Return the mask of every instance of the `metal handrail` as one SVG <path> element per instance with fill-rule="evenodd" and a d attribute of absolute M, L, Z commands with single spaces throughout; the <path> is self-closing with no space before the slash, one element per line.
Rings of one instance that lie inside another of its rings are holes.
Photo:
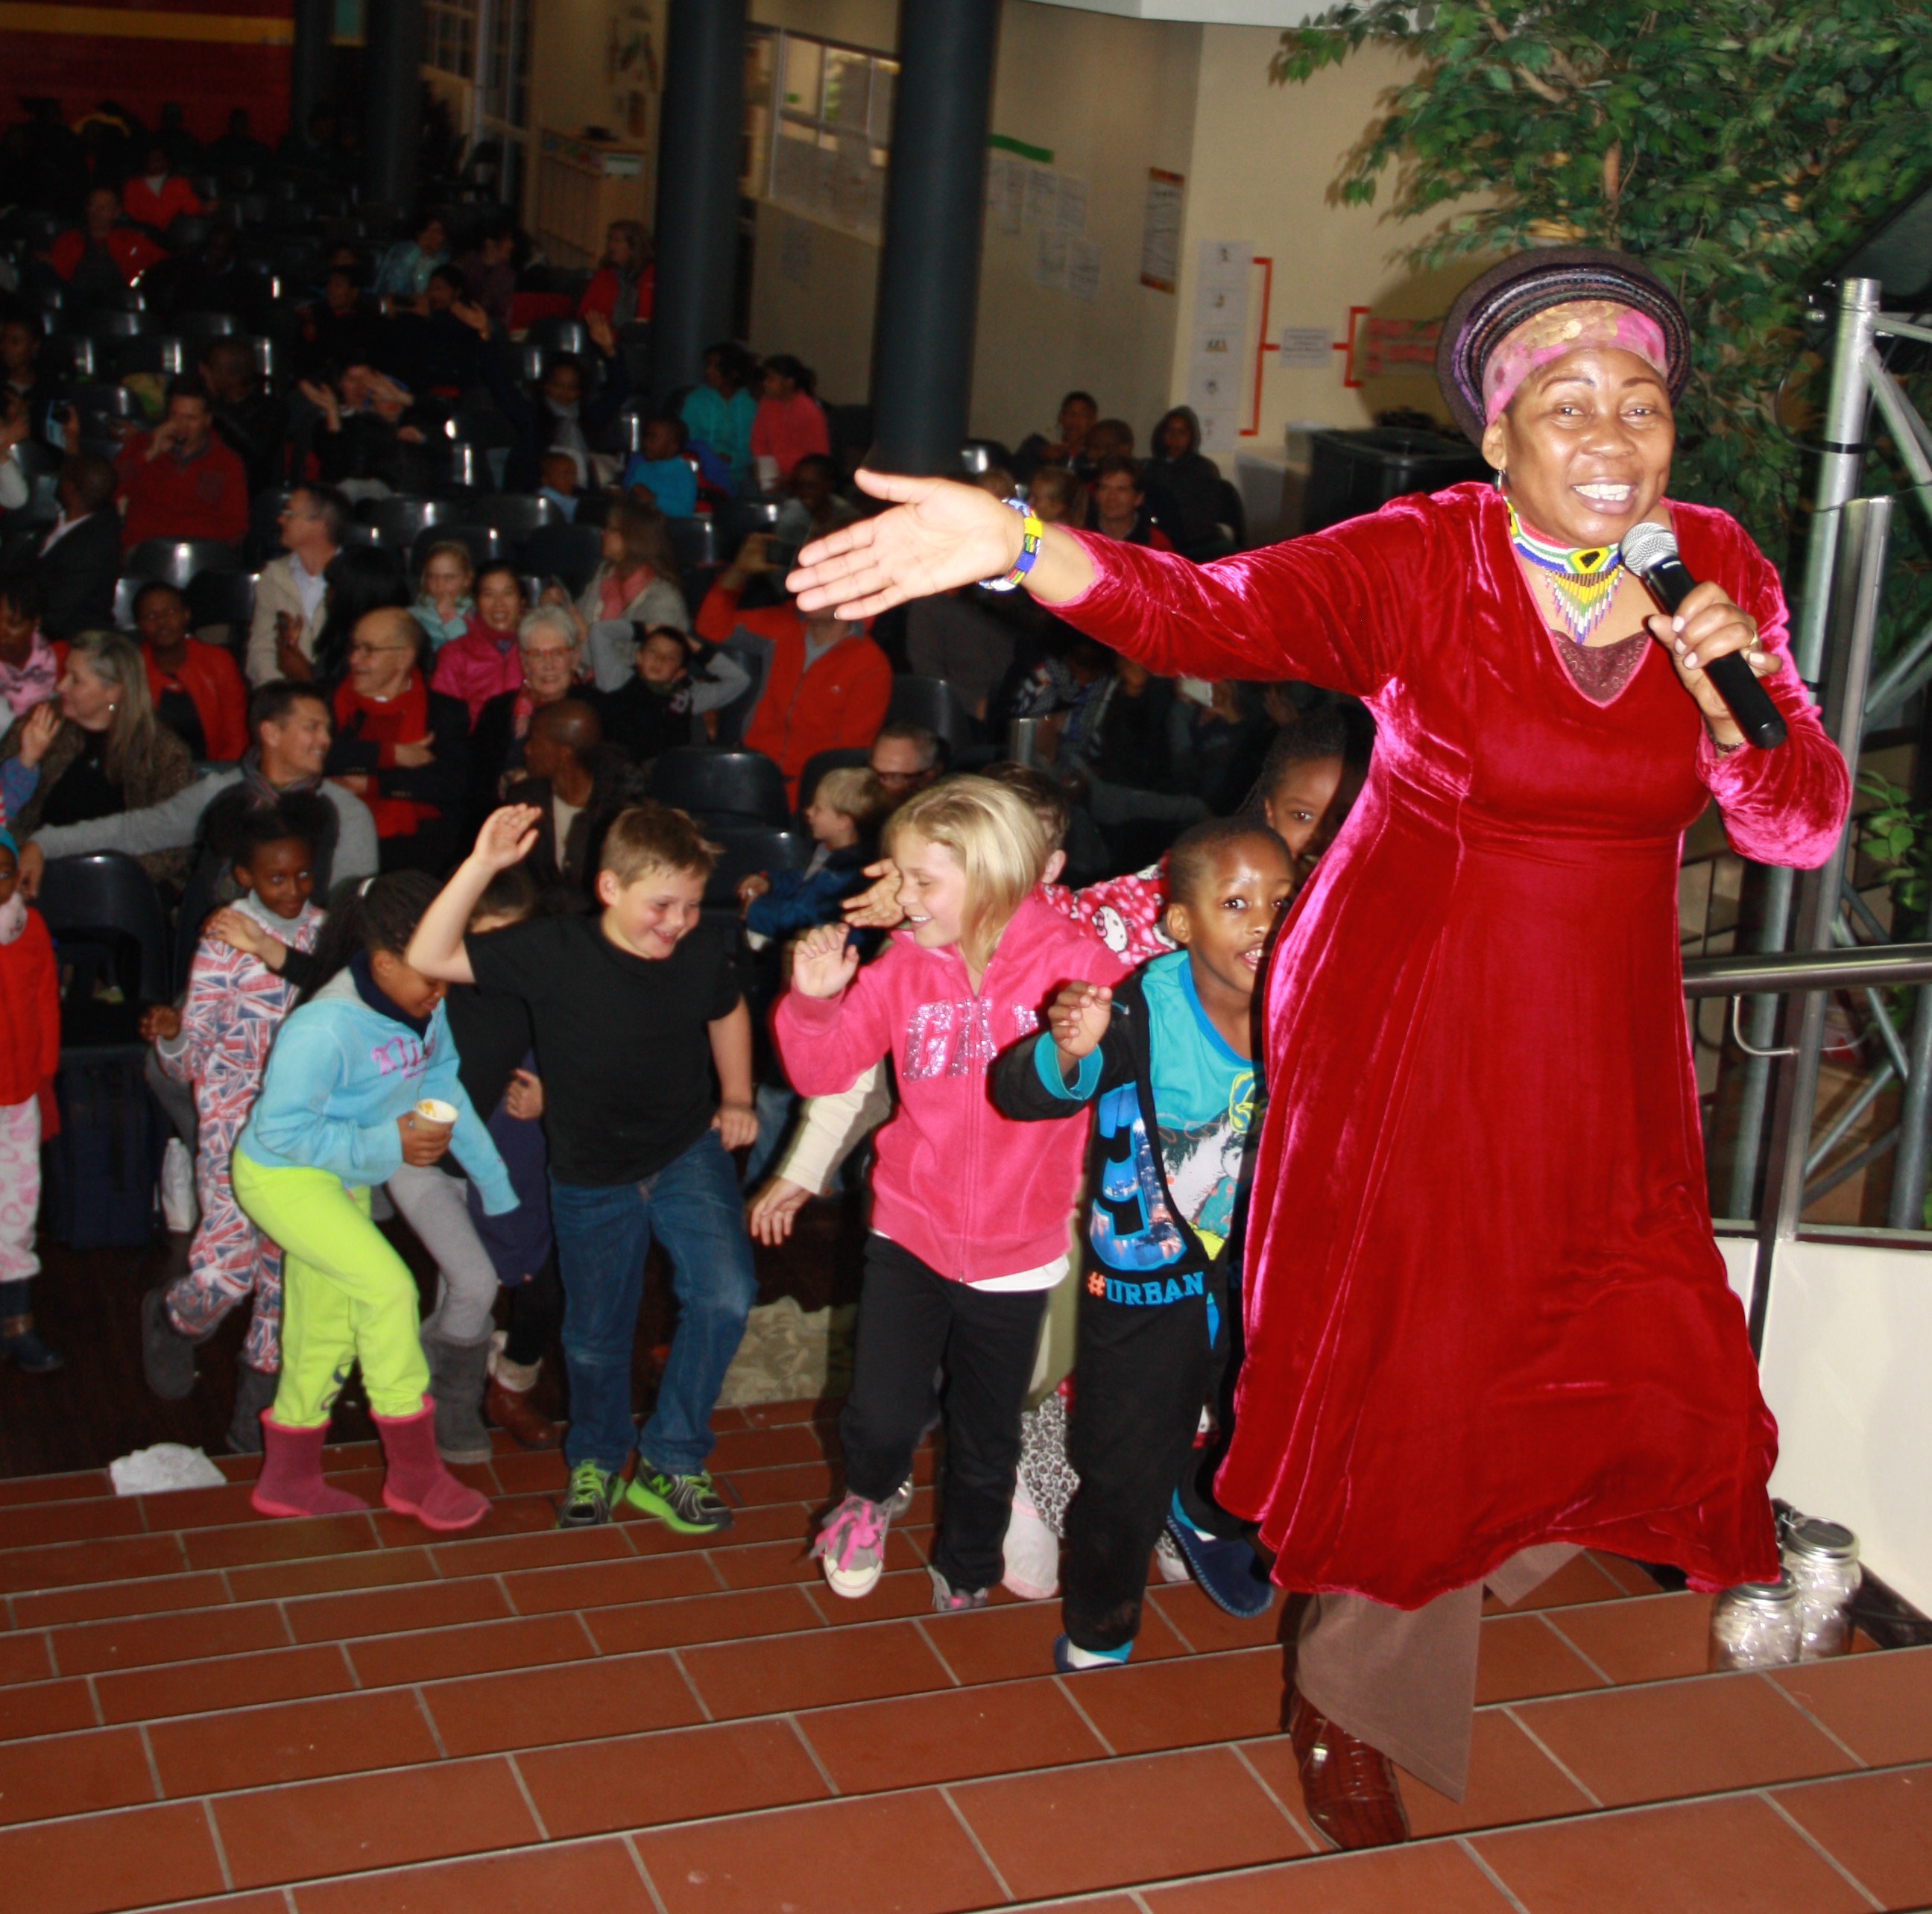
<path fill-rule="evenodd" d="M 1932 982 L 1932 943 L 1912 943 L 1846 950 L 1704 956 L 1686 959 L 1683 964 L 1684 994 L 1693 998 L 1717 998 L 1862 987 L 1899 987 Z"/>

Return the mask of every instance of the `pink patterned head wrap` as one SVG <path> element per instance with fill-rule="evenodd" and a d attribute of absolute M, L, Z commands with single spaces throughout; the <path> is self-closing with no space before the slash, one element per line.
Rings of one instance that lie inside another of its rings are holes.
<path fill-rule="evenodd" d="M 1664 330 L 1654 319 L 1631 307 L 1606 299 L 1583 299 L 1556 305 L 1535 314 L 1509 332 L 1490 354 L 1482 373 L 1485 424 L 1495 421 L 1532 373 L 1574 351 L 1592 348 L 1618 348 L 1633 352 L 1651 366 L 1669 387 L 1669 358 Z"/>

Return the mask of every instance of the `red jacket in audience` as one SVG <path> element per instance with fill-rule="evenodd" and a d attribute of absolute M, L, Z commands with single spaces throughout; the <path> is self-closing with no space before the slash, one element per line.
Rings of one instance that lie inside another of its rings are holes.
<path fill-rule="evenodd" d="M 435 691 L 463 700 L 467 708 L 470 727 L 473 730 L 484 705 L 495 697 L 521 688 L 523 679 L 519 646 L 514 634 L 506 640 L 500 640 L 472 614 L 464 634 L 442 645 L 436 653 L 431 684 Z"/>
<path fill-rule="evenodd" d="M 200 217 L 206 208 L 187 178 L 172 174 L 165 177 L 158 191 L 151 188 L 145 176 L 128 179 L 122 189 L 122 209 L 127 218 L 164 234 L 176 216 Z"/>
<path fill-rule="evenodd" d="M 152 434 L 141 433 L 128 442 L 116 460 L 121 490 L 128 504 L 122 533 L 123 546 L 130 549 L 148 539 L 206 540 L 238 544 L 248 532 L 249 506 L 246 471 L 238 455 L 212 433 L 201 452 L 186 460 L 170 452 L 151 460 L 146 456 Z"/>
<path fill-rule="evenodd" d="M 169 256 L 146 235 L 136 229 L 125 226 L 112 228 L 101 243 L 126 281 L 130 285 L 146 268 Z M 58 236 L 50 248 L 49 258 L 53 271 L 63 280 L 70 280 L 85 255 L 89 242 L 85 231 L 74 228 Z"/>
<path fill-rule="evenodd" d="M 178 672 L 164 675 L 156 664 L 151 646 L 141 645 L 151 700 L 158 709 L 164 691 L 178 687 L 191 699 L 204 738 L 203 758 L 217 764 L 239 761 L 249 744 L 246 721 L 247 690 L 233 658 L 225 649 L 190 638 L 186 646 L 184 662 Z"/>
<path fill-rule="evenodd" d="M 805 620 L 789 604 L 741 611 L 737 594 L 719 584 L 708 592 L 696 617 L 696 634 L 712 644 L 722 644 L 740 626 L 772 641 L 774 649 L 767 678 L 744 736 L 745 747 L 764 752 L 778 764 L 795 804 L 799 773 L 814 753 L 836 748 L 868 748 L 885 718 L 892 688 L 891 664 L 879 647 L 863 634 L 848 634 L 807 664 Z"/>
<path fill-rule="evenodd" d="M 775 461 L 780 480 L 788 480 L 799 460 L 809 454 L 829 455 L 829 428 L 824 410 L 812 395 L 800 391 L 788 399 L 760 398 L 754 413 L 750 442 L 752 458 L 769 457 Z"/>

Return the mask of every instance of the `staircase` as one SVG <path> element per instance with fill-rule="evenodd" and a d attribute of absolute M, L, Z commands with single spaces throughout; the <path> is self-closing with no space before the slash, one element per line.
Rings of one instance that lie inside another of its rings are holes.
<path fill-rule="evenodd" d="M 1324 1855 L 1308 1825 L 1280 1716 L 1281 1608 L 1256 1624 L 1231 1622 L 1190 1587 L 1153 1587 L 1134 1665 L 1065 1679 L 1048 1672 L 1057 1602 L 934 1618 L 922 1564 L 931 1488 L 890 1538 L 888 1575 L 862 1603 L 832 1598 L 802 1553 L 812 1518 L 834 1486 L 824 1412 L 802 1403 L 721 1412 L 714 1470 L 740 1510 L 734 1530 L 706 1547 L 637 1518 L 572 1534 L 552 1529 L 561 1462 L 507 1450 L 464 1476 L 497 1499 L 481 1530 L 441 1541 L 388 1511 L 305 1522 L 263 1522 L 247 1505 L 251 1460 L 225 1460 L 226 1487 L 123 1500 L 99 1472 L 0 1482 L 0 1908 L 13 1914 L 190 1907 L 200 1914 L 919 1914 L 1014 1906 L 1113 1914 L 1574 1914 L 1911 1908 L 1932 1901 L 1932 1648 L 1870 1653 L 1768 1676 L 1703 1674 L 1708 1598 L 1663 1592 L 1629 1563 L 1583 1556 L 1521 1608 L 1485 1619 L 1472 1785 L 1460 1807 L 1405 1779 L 1415 1841 L 1375 1854 Z M 352 1444 L 328 1452 L 335 1480 L 373 1499 L 380 1482 L 376 1452 Z"/>

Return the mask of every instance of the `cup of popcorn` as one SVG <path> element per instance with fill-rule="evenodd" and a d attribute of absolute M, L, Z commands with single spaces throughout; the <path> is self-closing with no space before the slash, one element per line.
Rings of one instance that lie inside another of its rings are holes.
<path fill-rule="evenodd" d="M 426 1123 L 448 1127 L 454 1126 L 458 1117 L 458 1111 L 454 1106 L 444 1100 L 432 1098 L 424 1098 L 415 1106 L 415 1114 Z"/>

